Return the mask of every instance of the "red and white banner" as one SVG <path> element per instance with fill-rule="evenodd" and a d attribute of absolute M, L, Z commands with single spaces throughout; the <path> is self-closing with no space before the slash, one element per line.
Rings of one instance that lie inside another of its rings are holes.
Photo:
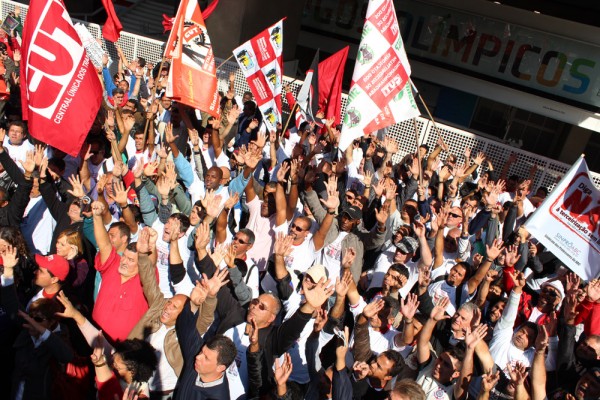
<path fill-rule="evenodd" d="M 532 235 L 574 272 L 584 279 L 589 280 L 596 278 L 600 275 L 600 192 L 595 186 L 591 179 L 585 159 L 581 156 L 524 225 Z"/>
<path fill-rule="evenodd" d="M 410 75 L 410 68 L 402 40 L 394 6 L 392 0 L 370 0 L 369 2 L 351 85 L 341 134 L 340 149 L 344 150 L 357 138 L 402 121 L 419 115 L 408 80 Z"/>
<path fill-rule="evenodd" d="M 282 81 L 282 71 L 283 19 L 232 51 L 243 72 L 249 86 L 254 96 L 254 100 L 257 104 L 261 112 L 268 131 L 276 130 L 277 123 L 282 121 L 281 112 L 282 101 L 281 97 Z"/>
<path fill-rule="evenodd" d="M 167 95 L 177 101 L 205 112 L 215 117 L 220 116 L 219 99 L 217 84 L 216 70 L 211 42 L 197 1 L 183 0 L 181 3 L 165 49 L 165 55 L 172 58 L 167 89 Z"/>
<path fill-rule="evenodd" d="M 20 69 L 23 118 L 27 120 L 30 132 L 34 137 L 71 155 L 77 156 L 96 116 L 102 100 L 102 88 L 95 69 L 88 57 L 62 1 L 58 0 L 31 1 L 23 31 L 22 52 L 22 61 Z"/>

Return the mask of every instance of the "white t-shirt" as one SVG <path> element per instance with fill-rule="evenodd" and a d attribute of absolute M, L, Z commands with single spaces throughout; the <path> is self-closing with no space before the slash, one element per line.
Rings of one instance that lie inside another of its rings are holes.
<path fill-rule="evenodd" d="M 449 400 L 453 399 L 453 385 L 443 385 L 432 377 L 433 370 L 436 360 L 432 354 L 429 362 L 418 374 L 416 382 L 421 386 L 425 393 L 427 400 Z"/>
<path fill-rule="evenodd" d="M 396 247 L 392 244 L 378 256 L 375 263 L 375 267 L 370 284 L 368 289 L 382 287 L 384 277 L 390 267 L 393 263 Z M 414 285 L 418 280 L 419 269 L 418 268 L 418 262 L 414 262 L 410 260 L 404 264 L 409 269 L 409 277 L 405 285 L 399 289 L 399 296 L 403 298 L 407 296 Z"/>
<path fill-rule="evenodd" d="M 275 214 L 267 218 L 261 216 L 261 207 L 262 203 L 257 195 L 253 200 L 247 203 L 249 211 L 249 219 L 246 228 L 251 230 L 255 235 L 255 242 L 252 248 L 247 252 L 247 256 L 254 260 L 260 271 L 265 270 L 268 258 L 272 254 L 274 242 L 276 218 Z"/>
<path fill-rule="evenodd" d="M 339 232 L 338 237 L 332 242 L 328 245 L 323 248 L 321 254 L 321 263 L 328 269 L 329 278 L 334 282 L 336 278 L 340 276 L 341 263 L 342 259 L 342 242 L 349 232 Z"/>
<path fill-rule="evenodd" d="M 26 139 L 18 146 L 11 144 L 8 135 L 6 135 L 3 144 L 4 147 L 8 152 L 11 158 L 17 165 L 21 171 L 25 171 L 19 161 L 26 161 L 26 155 L 28 151 L 34 151 L 35 147 Z"/>
<path fill-rule="evenodd" d="M 151 391 L 167 391 L 172 390 L 175 388 L 178 378 L 174 370 L 168 361 L 165 353 L 164 352 L 164 343 L 166 335 L 171 330 L 175 328 L 174 326 L 168 328 L 162 323 L 159 330 L 149 335 L 146 339 L 154 348 L 158 361 L 157 367 L 153 375 L 148 382 Z"/>

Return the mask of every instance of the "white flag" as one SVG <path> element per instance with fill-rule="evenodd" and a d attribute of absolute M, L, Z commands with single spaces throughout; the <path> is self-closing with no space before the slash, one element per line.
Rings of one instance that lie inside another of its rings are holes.
<path fill-rule="evenodd" d="M 418 116 L 419 112 L 413 97 L 409 82 L 410 68 L 400 33 L 399 26 L 392 0 L 369 0 L 368 8 L 348 98 L 341 136 L 340 149 L 344 150 L 357 138 L 398 122 Z"/>
<path fill-rule="evenodd" d="M 525 224 L 528 231 L 540 242 L 574 272 L 584 279 L 591 280 L 600 275 L 600 192 L 595 186 L 590 177 L 588 167 L 582 155 Z"/>

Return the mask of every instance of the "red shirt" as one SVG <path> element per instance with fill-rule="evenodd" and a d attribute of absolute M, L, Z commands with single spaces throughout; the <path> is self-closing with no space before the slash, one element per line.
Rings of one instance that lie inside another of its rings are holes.
<path fill-rule="evenodd" d="M 121 284 L 121 276 L 118 270 L 121 258 L 113 248 L 110 255 L 105 263 L 101 263 L 100 253 L 96 254 L 95 267 L 102 277 L 102 282 L 94 308 L 92 316 L 94 320 L 107 337 L 113 341 L 126 339 L 132 329 L 148 309 L 148 305 L 143 293 L 139 275 L 134 276 Z"/>

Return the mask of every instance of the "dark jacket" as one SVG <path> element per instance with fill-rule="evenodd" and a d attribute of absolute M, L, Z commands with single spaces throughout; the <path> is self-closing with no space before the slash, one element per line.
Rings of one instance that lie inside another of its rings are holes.
<path fill-rule="evenodd" d="M 26 208 L 29 202 L 29 199 L 33 183 L 32 179 L 27 180 L 14 162 L 5 149 L 0 155 L 0 162 L 10 177 L 18 186 L 14 194 L 10 200 L 7 206 L 0 208 L 0 226 L 19 226 L 22 220 Z"/>

